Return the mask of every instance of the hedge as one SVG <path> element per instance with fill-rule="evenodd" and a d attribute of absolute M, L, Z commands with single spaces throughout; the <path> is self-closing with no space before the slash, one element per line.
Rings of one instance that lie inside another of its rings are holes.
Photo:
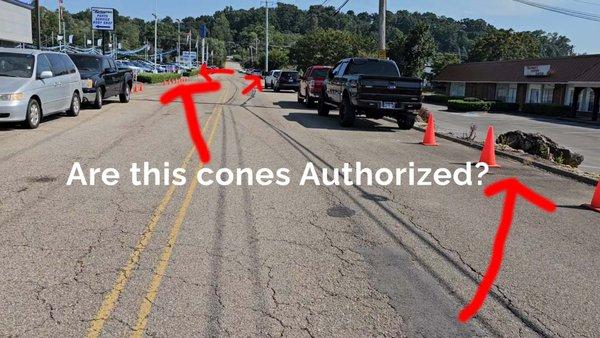
<path fill-rule="evenodd" d="M 181 78 L 181 74 L 175 73 L 142 73 L 138 74 L 137 79 L 139 82 L 155 84 L 153 83 L 161 83 L 167 80 L 170 80 L 177 79 Z"/>
<path fill-rule="evenodd" d="M 460 99 L 452 99 L 448 101 L 448 109 L 455 111 L 488 111 L 491 109 L 493 102 L 487 101 L 467 101 Z"/>
<path fill-rule="evenodd" d="M 561 116 L 569 112 L 570 108 L 569 106 L 566 106 L 554 104 L 540 104 L 528 103 L 523 106 L 523 112 L 529 114 L 549 116 Z"/>
<path fill-rule="evenodd" d="M 424 95 L 423 98 L 423 102 L 428 103 L 437 104 L 441 104 L 446 105 L 449 99 L 450 98 L 446 95 L 440 94 L 433 94 L 429 95 Z"/>
<path fill-rule="evenodd" d="M 195 68 L 190 71 L 187 71 L 183 72 L 183 76 L 187 77 L 191 77 L 196 76 L 199 74 L 199 70 Z"/>
<path fill-rule="evenodd" d="M 506 112 L 518 112 L 520 108 L 518 103 L 511 103 L 495 101 L 494 103 L 493 101 L 490 109 L 491 111 Z"/>

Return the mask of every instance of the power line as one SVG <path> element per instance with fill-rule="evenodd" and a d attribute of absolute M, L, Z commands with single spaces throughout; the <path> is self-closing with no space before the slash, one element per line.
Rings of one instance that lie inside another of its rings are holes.
<path fill-rule="evenodd" d="M 589 1 L 583 0 L 572 0 L 576 2 L 592 5 L 599 6 L 600 6 L 600 3 L 596 2 Z"/>
<path fill-rule="evenodd" d="M 337 9 L 334 15 L 335 16 L 340 13 L 341 9 L 349 2 L 349 0 L 345 0 L 343 4 Z"/>
<path fill-rule="evenodd" d="M 512 0 L 529 6 L 535 7 L 546 10 L 561 14 L 567 15 L 592 21 L 600 22 L 600 15 L 586 13 L 584 12 L 567 9 L 553 6 L 546 5 L 531 1 L 525 0 Z"/>

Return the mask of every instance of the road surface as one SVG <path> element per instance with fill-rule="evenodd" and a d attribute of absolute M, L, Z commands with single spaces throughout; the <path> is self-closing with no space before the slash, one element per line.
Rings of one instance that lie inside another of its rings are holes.
<path fill-rule="evenodd" d="M 307 162 L 329 169 L 359 161 L 368 168 L 405 168 L 412 160 L 422 167 L 456 168 L 479 157 L 478 151 L 440 139 L 440 147 L 422 147 L 420 131 L 402 131 L 389 121 L 360 120 L 354 129 L 340 129 L 335 111 L 327 119 L 296 103 L 295 93 L 258 93 L 252 98 L 240 94 L 246 82 L 239 76 L 217 78 L 224 83 L 222 92 L 198 97 L 196 103 L 213 159 L 207 168 L 290 168 L 291 185 L 202 186 L 191 182 L 199 161 L 189 138 L 181 104 L 161 106 L 158 99 L 168 86 L 148 86 L 128 104 L 109 103 L 101 110 L 83 110 L 79 118 L 53 117 L 34 131 L 1 125 L 0 260 L 3 272 L 0 276 L 0 334 L 4 336 L 287 336 L 291 337 L 434 336 L 594 336 L 598 334 L 600 294 L 600 215 L 578 206 L 590 200 L 593 188 L 537 169 L 501 159 L 502 167 L 484 177 L 485 184 L 514 176 L 560 205 L 552 216 L 520 201 L 500 274 L 492 292 L 478 316 L 465 325 L 456 320 L 459 310 L 470 300 L 487 266 L 503 198 L 483 198 L 482 187 L 338 186 L 297 185 Z M 135 186 L 125 179 L 132 163 L 145 163 L 161 168 L 168 161 L 171 168 L 187 167 L 188 184 L 181 186 Z M 123 175 L 118 185 L 66 186 L 73 162 L 80 162 L 83 168 L 116 168 Z"/>

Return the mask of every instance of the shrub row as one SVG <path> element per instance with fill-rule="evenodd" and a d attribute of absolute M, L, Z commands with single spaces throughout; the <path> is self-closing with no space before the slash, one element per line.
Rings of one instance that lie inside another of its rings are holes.
<path fill-rule="evenodd" d="M 535 104 L 529 103 L 524 105 L 522 110 L 524 113 L 531 114 L 549 116 L 560 116 L 564 115 L 568 113 L 571 107 L 567 106 L 554 104 Z"/>
<path fill-rule="evenodd" d="M 186 77 L 191 77 L 195 76 L 199 74 L 199 70 L 197 69 L 192 69 L 191 71 L 187 71 L 183 72 L 183 76 Z"/>
<path fill-rule="evenodd" d="M 449 99 L 447 105 L 449 110 L 456 111 L 488 111 L 491 109 L 493 102 L 487 101 L 466 101 L 462 99 Z"/>
<path fill-rule="evenodd" d="M 175 73 L 141 73 L 137 75 L 137 80 L 140 82 L 153 84 L 158 83 L 162 83 L 163 81 L 177 79 L 181 78 L 181 74 Z"/>

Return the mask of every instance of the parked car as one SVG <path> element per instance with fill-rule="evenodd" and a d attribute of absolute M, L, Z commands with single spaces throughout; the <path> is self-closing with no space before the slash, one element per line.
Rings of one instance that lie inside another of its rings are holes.
<path fill-rule="evenodd" d="M 265 77 L 265 81 L 264 88 L 273 88 L 273 87 L 276 77 L 278 77 L 281 72 L 281 70 L 270 70 Z"/>
<path fill-rule="evenodd" d="M 340 124 L 345 127 L 353 126 L 357 115 L 364 115 L 368 118 L 380 119 L 386 116 L 395 118 L 401 129 L 411 129 L 414 125 L 417 112 L 421 107 L 422 85 L 422 79 L 407 77 L 401 77 L 399 70 L 395 62 L 390 60 L 359 58 L 349 58 L 341 61 L 328 73 L 328 77 L 325 81 L 319 97 L 319 104 L 318 115 L 327 116 L 332 107 L 339 107 Z"/>
<path fill-rule="evenodd" d="M 318 102 L 319 95 L 320 95 L 323 83 L 327 77 L 328 72 L 332 69 L 332 67 L 326 66 L 310 66 L 306 71 L 300 79 L 300 84 L 298 92 L 298 102 L 303 103 L 309 107 L 312 107 L 317 100 Z"/>
<path fill-rule="evenodd" d="M 120 102 L 125 103 L 129 102 L 131 90 L 133 83 L 133 75 L 131 69 L 118 68 L 113 57 L 93 54 L 68 54 L 78 68 L 81 75 L 83 91 L 83 102 L 92 104 L 94 108 L 99 109 L 103 107 L 103 100 L 115 96 L 119 96 Z"/>
<path fill-rule="evenodd" d="M 36 50 L 32 50 L 8 48 L 0 48 L 0 122 L 24 122 L 25 126 L 31 129 L 37 128 L 43 117 L 66 111 L 69 116 L 79 116 L 80 109 L 82 88 L 80 75 L 77 68 L 66 54 Z"/>
<path fill-rule="evenodd" d="M 141 69 L 141 72 L 148 73 L 152 72 L 152 67 L 145 63 L 139 60 L 130 61 L 133 63 L 133 64 Z"/>
<path fill-rule="evenodd" d="M 300 83 L 299 82 L 299 73 L 296 71 L 282 71 L 279 75 L 275 80 L 273 87 L 274 91 L 278 92 L 282 90 L 291 90 L 298 91 Z"/>
<path fill-rule="evenodd" d="M 260 69 L 255 69 L 251 71 L 251 75 L 259 76 L 262 77 L 263 75 L 263 71 Z"/>
<path fill-rule="evenodd" d="M 142 72 L 142 68 L 139 67 L 130 61 L 126 60 L 115 60 L 115 62 L 117 66 L 117 68 L 122 69 L 130 69 L 134 75 L 135 76 L 140 73 Z"/>

